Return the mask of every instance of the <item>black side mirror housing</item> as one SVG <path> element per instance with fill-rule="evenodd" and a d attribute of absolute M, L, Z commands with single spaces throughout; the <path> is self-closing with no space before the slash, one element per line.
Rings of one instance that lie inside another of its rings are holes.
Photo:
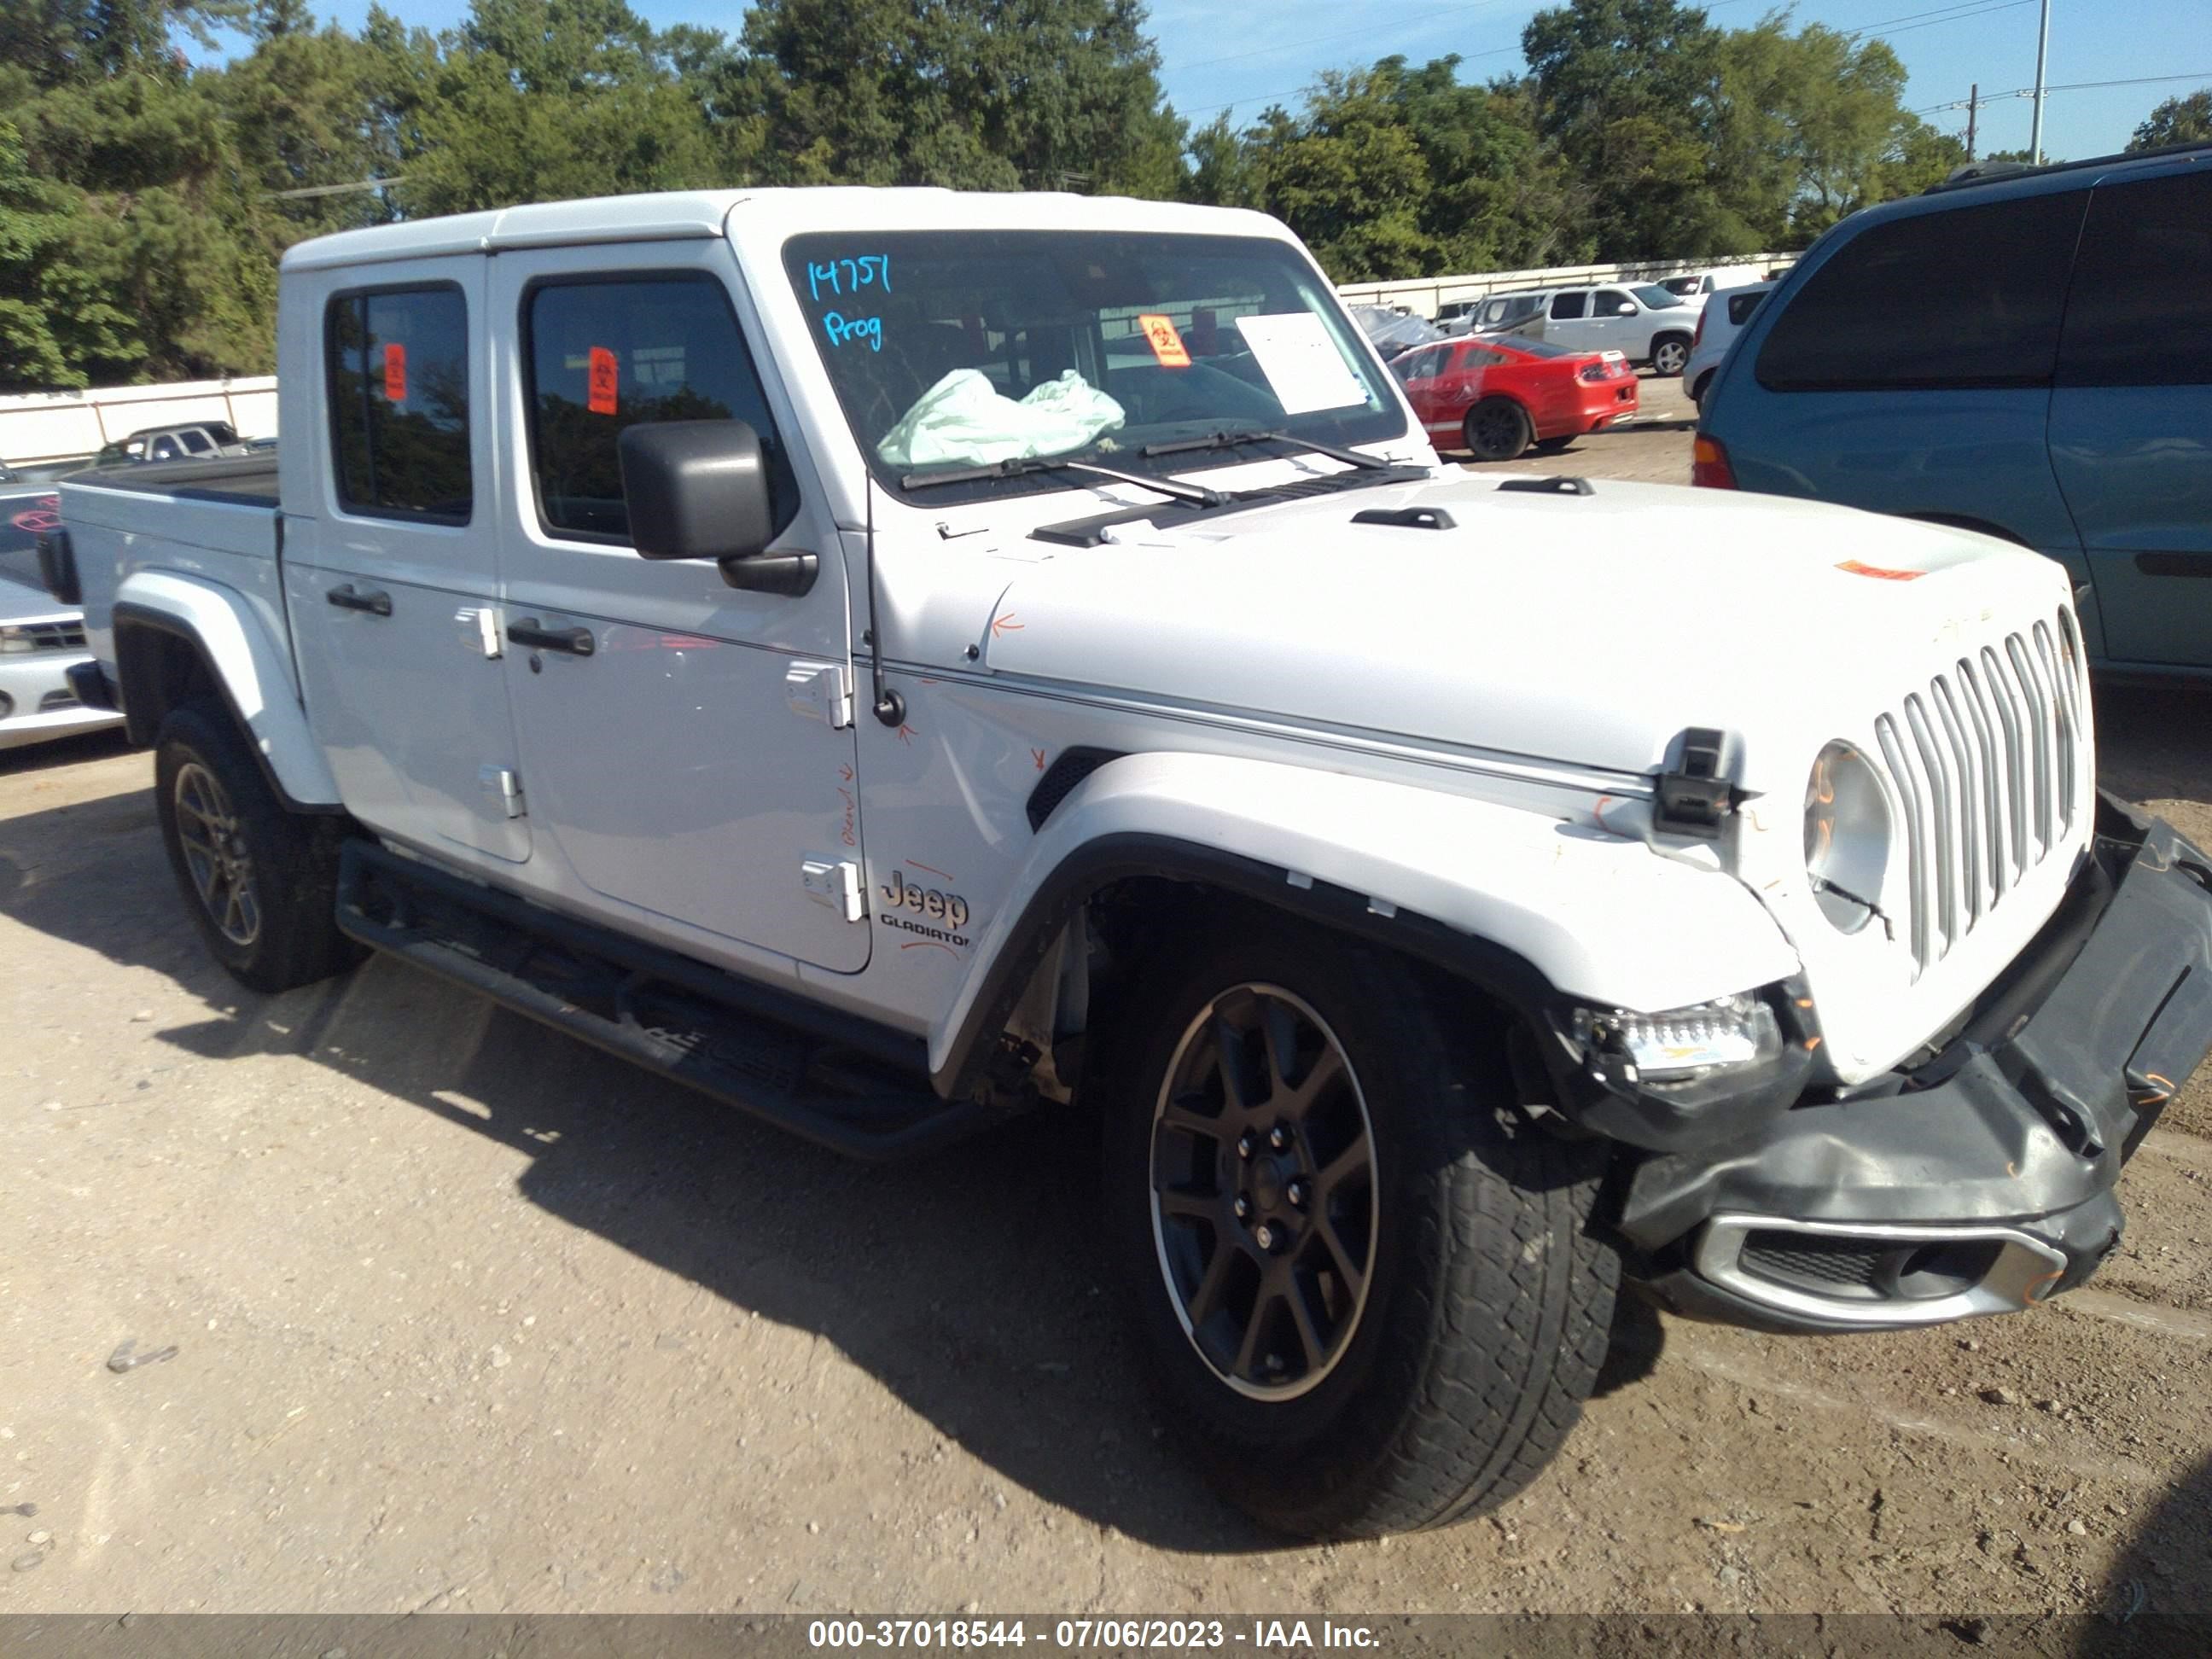
<path fill-rule="evenodd" d="M 757 434 L 748 423 L 736 419 L 635 423 L 621 433 L 617 452 L 633 544 L 640 556 L 658 560 L 714 559 L 732 587 L 794 594 L 806 592 L 815 578 L 818 561 L 812 552 L 768 553 L 775 529 L 769 476 Z"/>

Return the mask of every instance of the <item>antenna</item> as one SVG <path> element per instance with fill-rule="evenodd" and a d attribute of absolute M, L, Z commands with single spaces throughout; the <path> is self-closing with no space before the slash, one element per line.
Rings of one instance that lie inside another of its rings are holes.
<path fill-rule="evenodd" d="M 865 542 L 865 574 L 868 613 L 867 642 L 871 649 L 874 715 L 884 726 L 895 727 L 902 724 L 906 710 L 902 694 L 886 687 L 882 640 L 877 607 L 876 556 L 872 472 L 863 459 Z"/>

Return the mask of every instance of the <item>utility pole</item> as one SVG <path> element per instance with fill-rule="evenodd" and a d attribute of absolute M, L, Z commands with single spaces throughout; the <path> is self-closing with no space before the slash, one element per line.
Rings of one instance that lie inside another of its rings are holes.
<path fill-rule="evenodd" d="M 2033 164 L 2040 165 L 2043 161 L 2042 136 L 2051 0 L 2042 0 L 2033 100 L 2030 150 Z"/>
<path fill-rule="evenodd" d="M 1970 164 L 1977 159 L 1977 121 L 1978 98 L 1978 83 L 1972 83 L 1967 105 L 1968 120 L 1965 144 L 1968 152 L 1966 160 Z"/>

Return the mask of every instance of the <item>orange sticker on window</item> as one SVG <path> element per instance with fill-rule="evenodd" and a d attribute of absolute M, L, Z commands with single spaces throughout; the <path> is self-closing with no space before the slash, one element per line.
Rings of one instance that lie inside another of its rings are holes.
<path fill-rule="evenodd" d="M 1835 568 L 1844 572 L 1882 580 L 1905 581 L 1917 579 L 1929 573 L 1924 571 L 1891 568 L 1871 566 L 1856 560 L 1847 560 L 1838 564 Z"/>
<path fill-rule="evenodd" d="M 616 353 L 606 348 L 594 346 L 589 349 L 587 408 L 592 413 L 611 416 L 617 411 L 618 359 Z"/>
<path fill-rule="evenodd" d="M 1138 316 L 1138 324 L 1158 362 L 1163 367 L 1179 368 L 1190 366 L 1191 358 L 1178 331 L 1167 314 L 1147 313 Z"/>
<path fill-rule="evenodd" d="M 402 343 L 388 343 L 383 346 L 382 362 L 383 391 L 387 400 L 395 403 L 404 402 L 407 396 L 405 346 Z"/>

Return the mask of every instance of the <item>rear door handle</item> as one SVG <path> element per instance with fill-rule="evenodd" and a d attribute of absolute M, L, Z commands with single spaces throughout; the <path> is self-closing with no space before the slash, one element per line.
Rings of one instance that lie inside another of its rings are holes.
<path fill-rule="evenodd" d="M 534 617 L 507 624 L 507 637 L 513 643 L 535 648 L 556 651 L 583 657 L 594 654 L 595 640 L 591 629 L 580 627 L 556 629 L 542 628 Z"/>
<path fill-rule="evenodd" d="M 340 608 L 387 617 L 392 614 L 392 605 L 388 593 L 372 589 L 357 590 L 350 583 L 327 591 L 326 597 L 329 605 Z"/>

